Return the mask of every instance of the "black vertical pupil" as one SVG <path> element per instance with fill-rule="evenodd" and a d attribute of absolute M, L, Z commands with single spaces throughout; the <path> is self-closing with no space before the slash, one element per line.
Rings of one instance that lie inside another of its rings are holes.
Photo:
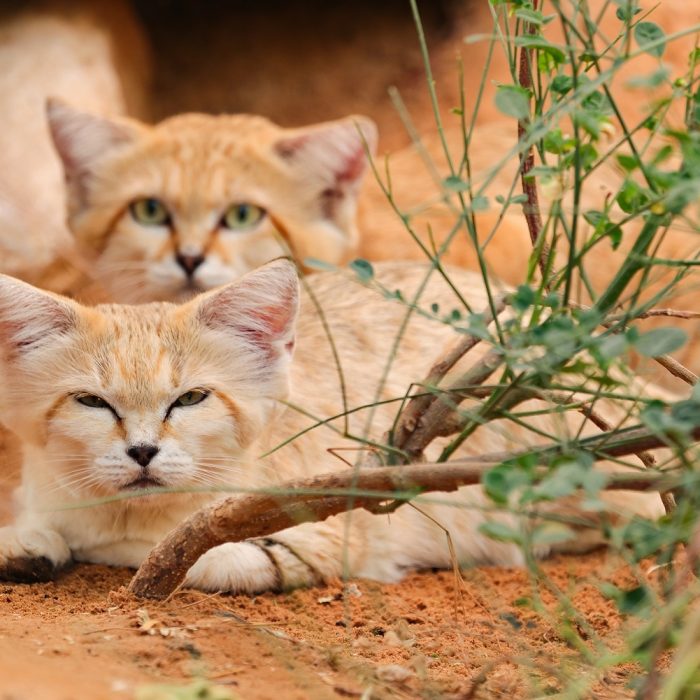
<path fill-rule="evenodd" d="M 237 216 L 239 221 L 247 219 L 249 208 L 247 204 L 242 204 L 237 206 Z"/>
<path fill-rule="evenodd" d="M 146 199 L 146 207 L 148 216 L 153 216 L 159 212 L 159 204 L 157 200 L 152 198 Z"/>

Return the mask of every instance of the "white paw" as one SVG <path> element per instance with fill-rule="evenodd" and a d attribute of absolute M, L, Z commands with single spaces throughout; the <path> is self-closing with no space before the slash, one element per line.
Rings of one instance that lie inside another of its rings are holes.
<path fill-rule="evenodd" d="M 56 532 L 49 530 L 27 530 L 10 526 L 0 528 L 0 579 L 26 581 L 38 581 L 49 580 L 58 568 L 68 563 L 71 558 L 71 553 L 64 539 Z"/>
<path fill-rule="evenodd" d="M 186 578 L 185 585 L 207 591 L 256 593 L 279 588 L 278 572 L 268 556 L 259 546 L 246 542 L 240 543 L 228 543 L 213 548 L 203 555 L 190 569 Z"/>

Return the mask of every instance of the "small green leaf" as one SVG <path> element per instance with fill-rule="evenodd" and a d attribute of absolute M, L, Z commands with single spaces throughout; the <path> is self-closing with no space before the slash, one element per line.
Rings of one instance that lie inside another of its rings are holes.
<path fill-rule="evenodd" d="M 552 81 L 550 86 L 552 91 L 560 95 L 564 95 L 572 89 L 573 85 L 573 81 L 572 77 L 565 75 L 557 75 Z"/>
<path fill-rule="evenodd" d="M 468 190 L 468 184 L 462 180 L 458 176 L 452 175 L 444 179 L 443 185 L 446 189 L 457 192 L 464 191 Z"/>
<path fill-rule="evenodd" d="M 519 19 L 530 23 L 531 24 L 539 26 L 545 25 L 554 19 L 556 15 L 550 15 L 546 16 L 540 11 L 527 8 L 520 8 L 515 11 L 515 16 Z"/>
<path fill-rule="evenodd" d="M 631 20 L 634 16 L 642 11 L 642 9 L 636 6 L 636 2 L 631 1 L 616 9 L 616 16 L 620 21 L 627 22 Z"/>
<path fill-rule="evenodd" d="M 623 185 L 616 197 L 616 200 L 621 209 L 626 213 L 635 213 L 647 203 L 648 199 L 647 195 L 642 189 L 639 184 L 632 180 L 627 180 Z"/>
<path fill-rule="evenodd" d="M 603 212 L 594 210 L 590 210 L 583 213 L 583 215 L 585 220 L 590 224 L 594 226 L 598 226 L 602 222 L 607 221 L 607 216 Z"/>
<path fill-rule="evenodd" d="M 502 523 L 493 521 L 482 523 L 478 528 L 481 533 L 490 538 L 498 541 L 522 544 L 523 540 L 521 534 L 512 528 Z"/>
<path fill-rule="evenodd" d="M 663 55 L 665 48 L 665 35 L 662 29 L 656 24 L 651 22 L 646 21 L 636 24 L 634 31 L 635 39 L 642 50 L 654 56 L 659 57 Z"/>
<path fill-rule="evenodd" d="M 553 44 L 541 36 L 535 35 L 523 35 L 515 38 L 515 45 L 530 49 L 535 49 L 541 52 L 545 52 L 552 60 L 556 65 L 566 62 L 566 54 L 561 48 Z"/>
<path fill-rule="evenodd" d="M 648 590 L 645 586 L 640 586 L 627 590 L 621 589 L 613 584 L 605 582 L 601 586 L 601 592 L 607 597 L 615 601 L 619 610 L 622 614 L 633 615 L 640 615 L 647 614 L 652 600 Z"/>
<path fill-rule="evenodd" d="M 353 270 L 359 279 L 364 282 L 372 280 L 374 276 L 374 271 L 370 262 L 363 259 L 357 259 L 349 263 L 349 267 Z"/>
<path fill-rule="evenodd" d="M 600 91 L 594 91 L 585 97 L 581 104 L 587 111 L 604 114 L 608 114 L 613 110 L 606 95 Z"/>
<path fill-rule="evenodd" d="M 687 340 L 687 335 L 685 331 L 680 328 L 672 327 L 654 329 L 640 335 L 638 339 L 634 342 L 634 349 L 642 355 L 650 357 L 655 357 L 675 351 L 684 345 Z"/>
<path fill-rule="evenodd" d="M 621 167 L 627 172 L 631 172 L 639 167 L 639 162 L 636 157 L 624 154 L 617 154 L 616 158 Z"/>
<path fill-rule="evenodd" d="M 488 197 L 484 196 L 478 196 L 473 198 L 471 203 L 471 207 L 473 211 L 481 211 L 489 209 L 489 202 Z"/>
<path fill-rule="evenodd" d="M 532 532 L 531 539 L 533 545 L 551 545 L 574 540 L 576 536 L 573 530 L 569 527 L 561 523 L 550 522 L 539 526 Z"/>
<path fill-rule="evenodd" d="M 519 311 L 525 311 L 533 305 L 536 297 L 535 291 L 530 287 L 526 285 L 520 285 L 511 297 L 511 303 L 514 308 Z"/>
<path fill-rule="evenodd" d="M 519 119 L 524 119 L 528 117 L 530 113 L 530 91 L 520 86 L 510 85 L 501 85 L 498 88 L 495 98 L 495 103 L 498 109 L 505 115 Z"/>
<path fill-rule="evenodd" d="M 598 346 L 598 352 L 603 359 L 609 360 L 619 356 L 625 352 L 629 345 L 627 338 L 624 335 L 616 334 L 606 336 L 601 340 Z"/>

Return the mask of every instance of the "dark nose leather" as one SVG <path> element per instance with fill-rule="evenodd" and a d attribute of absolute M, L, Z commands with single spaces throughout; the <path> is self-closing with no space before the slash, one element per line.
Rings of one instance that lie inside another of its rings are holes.
<path fill-rule="evenodd" d="M 159 451 L 158 447 L 151 445 L 137 445 L 131 447 L 126 450 L 128 456 L 138 463 L 141 467 L 145 467 L 150 463 L 153 458 Z"/>
<path fill-rule="evenodd" d="M 197 268 L 204 262 L 204 256 L 200 255 L 183 255 L 179 253 L 176 256 L 176 260 L 185 272 L 188 277 L 192 276 Z"/>

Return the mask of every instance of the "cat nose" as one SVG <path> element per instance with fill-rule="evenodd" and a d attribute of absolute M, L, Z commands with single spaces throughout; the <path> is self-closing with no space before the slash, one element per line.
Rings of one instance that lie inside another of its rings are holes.
<path fill-rule="evenodd" d="M 204 261 L 204 255 L 184 255 L 177 252 L 176 257 L 177 262 L 182 268 L 188 277 L 191 277 L 198 266 L 199 267 Z"/>
<path fill-rule="evenodd" d="M 128 456 L 138 463 L 141 467 L 145 467 L 150 463 L 153 458 L 159 451 L 158 447 L 151 445 L 136 445 L 128 448 L 126 451 Z"/>

